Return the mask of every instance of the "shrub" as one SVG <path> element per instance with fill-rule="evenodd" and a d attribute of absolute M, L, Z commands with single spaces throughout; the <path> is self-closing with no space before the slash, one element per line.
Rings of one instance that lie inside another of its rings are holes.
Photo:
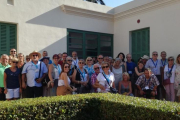
<path fill-rule="evenodd" d="M 55 120 L 59 119 L 66 120 L 119 120 L 123 119 L 128 120 L 151 120 L 149 119 L 156 120 L 180 120 L 180 104 L 164 101 L 152 100 L 141 98 L 131 97 L 122 95 L 114 94 L 108 94 L 83 94 L 62 96 L 52 97 L 45 97 L 30 99 L 22 99 L 14 101 L 10 101 L 0 102 L 0 119 L 12 120 L 13 119 L 21 120 L 48 119 Z"/>

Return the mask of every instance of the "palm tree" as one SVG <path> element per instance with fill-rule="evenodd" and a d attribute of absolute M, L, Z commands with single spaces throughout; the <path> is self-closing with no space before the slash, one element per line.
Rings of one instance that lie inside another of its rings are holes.
<path fill-rule="evenodd" d="M 98 3 L 102 5 L 106 5 L 105 4 L 103 0 L 84 0 L 87 1 L 95 3 Z"/>

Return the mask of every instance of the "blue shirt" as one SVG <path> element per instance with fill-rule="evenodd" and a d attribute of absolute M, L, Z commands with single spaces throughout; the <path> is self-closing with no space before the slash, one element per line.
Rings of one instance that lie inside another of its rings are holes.
<path fill-rule="evenodd" d="M 134 73 L 136 65 L 134 62 L 129 62 L 131 63 L 127 62 L 126 61 L 127 66 L 127 70 L 128 74 L 132 74 L 131 75 Z"/>
<path fill-rule="evenodd" d="M 35 87 L 33 86 L 40 87 L 43 85 L 40 83 L 38 83 L 34 80 L 39 77 L 40 64 L 41 62 L 41 68 L 40 79 L 43 75 L 43 74 L 48 72 L 48 70 L 46 66 L 43 62 L 37 61 L 39 62 L 35 65 L 31 62 L 26 63 L 23 68 L 22 73 L 22 74 L 26 73 L 27 81 L 27 85 L 30 87 Z"/>
<path fill-rule="evenodd" d="M 92 64 L 91 67 L 88 67 L 88 65 L 85 65 L 84 68 L 85 69 L 88 71 L 89 78 L 91 78 L 91 76 L 94 72 L 95 73 L 93 66 Z"/>
<path fill-rule="evenodd" d="M 8 69 L 5 69 L 4 73 L 5 72 L 7 76 L 6 82 L 7 86 L 7 89 L 13 89 L 21 87 L 20 86 L 19 80 L 19 76 L 21 73 L 20 74 L 20 69 L 16 68 L 18 69 L 14 72 L 11 71 L 10 68 L 6 68 Z"/>

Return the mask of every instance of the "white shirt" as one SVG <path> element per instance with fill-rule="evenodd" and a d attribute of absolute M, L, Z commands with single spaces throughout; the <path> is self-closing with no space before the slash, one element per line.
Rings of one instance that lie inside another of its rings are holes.
<path fill-rule="evenodd" d="M 36 69 L 36 66 L 31 62 L 29 62 L 24 65 L 22 72 L 22 74 L 26 73 L 27 81 L 27 85 L 30 87 L 37 86 L 35 87 L 40 87 L 43 85 L 40 83 L 38 83 L 34 80 L 39 77 L 40 63 L 40 61 L 38 61 L 37 65 L 36 63 L 37 67 Z M 48 72 L 48 70 L 46 66 L 42 61 L 41 64 L 41 68 L 40 79 L 43 75 L 43 74 Z"/>
<path fill-rule="evenodd" d="M 72 60 L 72 65 L 76 65 L 78 69 L 78 62 L 79 62 L 78 58 L 74 59 L 76 60 L 72 59 L 73 61 Z"/>
<path fill-rule="evenodd" d="M 112 87 L 114 81 L 115 81 L 114 75 L 111 71 L 109 75 L 110 83 L 109 84 L 111 85 L 109 86 L 106 79 L 103 75 L 102 73 L 99 73 L 97 77 L 97 79 L 99 82 L 99 84 L 103 85 L 105 87 L 105 91 L 108 92 L 110 91 L 110 86 Z M 102 92 L 104 91 L 99 91 L 99 90 L 97 91 Z"/>
<path fill-rule="evenodd" d="M 64 85 L 64 80 L 58 80 L 58 86 L 64 86 L 65 84 Z M 68 83 L 70 86 L 70 82 L 71 82 L 68 76 Z"/>
<path fill-rule="evenodd" d="M 173 83 L 175 82 L 175 75 L 176 65 L 174 65 L 171 73 L 172 73 L 172 76 L 170 78 L 170 82 Z M 168 71 L 168 65 L 165 65 L 164 72 L 164 79 L 168 79 L 167 75 L 166 74 Z M 172 68 L 169 68 L 169 72 L 171 69 Z"/>

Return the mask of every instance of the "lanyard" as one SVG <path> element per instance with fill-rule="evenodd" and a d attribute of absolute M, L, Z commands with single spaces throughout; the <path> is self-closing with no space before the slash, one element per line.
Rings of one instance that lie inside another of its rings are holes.
<path fill-rule="evenodd" d="M 77 59 L 72 61 L 74 62 L 74 65 L 78 64 L 77 63 Z M 76 62 L 75 63 L 75 61 L 76 61 Z"/>
<path fill-rule="evenodd" d="M 59 74 L 61 73 L 61 69 L 58 64 L 57 67 L 53 62 L 53 66 L 57 69 Z"/>
<path fill-rule="evenodd" d="M 36 68 L 37 69 L 38 69 L 38 65 L 33 63 L 33 60 L 32 63 Z"/>
<path fill-rule="evenodd" d="M 168 71 L 170 74 L 174 66 L 174 63 L 170 70 L 169 69 L 169 63 L 168 65 Z"/>
<path fill-rule="evenodd" d="M 110 85 L 110 75 L 111 74 L 107 75 L 103 72 L 103 73 L 107 80 Z"/>
<path fill-rule="evenodd" d="M 146 77 L 145 80 L 146 85 L 149 85 L 150 79 L 149 77 L 149 79 L 146 83 Z"/>
<path fill-rule="evenodd" d="M 166 58 L 164 62 L 163 62 L 161 58 L 162 67 L 163 66 L 164 67 L 166 63 Z"/>
<path fill-rule="evenodd" d="M 154 62 L 151 58 L 151 60 L 153 63 L 156 69 L 158 61 L 157 59 L 155 64 Z"/>
<path fill-rule="evenodd" d="M 73 74 L 72 73 L 72 64 L 71 67 L 69 75 Z"/>
<path fill-rule="evenodd" d="M 83 78 L 84 81 L 85 76 L 85 72 L 83 68 L 83 74 L 79 68 L 78 68 L 80 73 Z"/>

